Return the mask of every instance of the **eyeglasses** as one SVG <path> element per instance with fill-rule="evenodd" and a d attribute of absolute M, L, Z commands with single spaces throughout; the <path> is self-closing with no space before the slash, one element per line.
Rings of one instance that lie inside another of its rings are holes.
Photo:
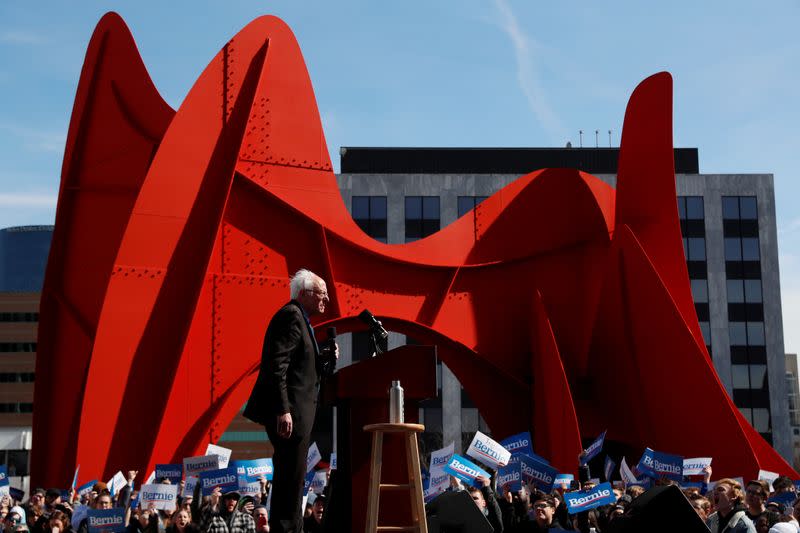
<path fill-rule="evenodd" d="M 534 509 L 545 509 L 549 507 L 550 507 L 550 505 L 546 503 L 538 503 L 533 506 Z"/>
<path fill-rule="evenodd" d="M 329 298 L 328 292 L 325 289 L 325 291 L 318 289 L 306 289 L 307 292 L 311 292 L 322 297 L 323 298 Z"/>

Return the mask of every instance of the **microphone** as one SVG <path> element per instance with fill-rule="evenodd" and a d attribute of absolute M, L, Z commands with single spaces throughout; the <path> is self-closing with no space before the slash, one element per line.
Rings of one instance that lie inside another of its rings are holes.
<path fill-rule="evenodd" d="M 333 374 L 336 366 L 336 359 L 334 355 L 334 352 L 336 340 L 336 327 L 330 325 L 327 329 L 327 339 L 324 341 L 320 351 L 322 357 L 321 361 L 318 361 L 319 372 L 324 376 L 329 376 Z"/>
<path fill-rule="evenodd" d="M 335 340 L 337 335 L 336 328 L 335 326 L 331 326 L 327 328 L 327 341 L 331 344 L 336 341 Z"/>
<path fill-rule="evenodd" d="M 384 328 L 379 320 L 377 320 L 373 314 L 369 310 L 365 309 L 358 315 L 358 318 L 369 326 L 371 330 L 383 339 L 388 339 L 388 332 Z"/>

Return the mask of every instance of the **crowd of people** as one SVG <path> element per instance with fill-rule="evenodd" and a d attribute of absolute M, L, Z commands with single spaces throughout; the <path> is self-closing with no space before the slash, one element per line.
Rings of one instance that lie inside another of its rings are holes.
<path fill-rule="evenodd" d="M 223 493 L 218 486 L 209 496 L 202 496 L 198 484 L 193 494 L 179 497 L 174 510 L 158 510 L 152 505 L 145 507 L 137 505 L 137 493 L 133 489 L 136 472 L 129 472 L 127 485 L 112 494 L 105 482 L 99 482 L 81 496 L 72 489 L 64 499 L 60 489 L 34 489 L 26 501 L 14 501 L 10 495 L 0 496 L 0 515 L 5 533 L 90 533 L 86 511 L 79 513 L 79 508 L 100 509 L 121 508 L 125 510 L 125 533 L 269 533 L 268 512 L 270 484 L 262 475 L 260 479 L 261 494 L 254 497 L 234 491 Z M 448 491 L 466 491 L 496 533 L 556 532 L 561 530 L 600 533 L 625 514 L 631 504 L 647 490 L 639 485 L 613 488 L 616 502 L 576 514 L 569 514 L 564 497 L 566 487 L 557 486 L 548 494 L 525 484 L 517 492 L 498 489 L 491 478 L 478 476 L 477 486 L 465 486 L 453 476 Z M 676 484 L 698 516 L 713 533 L 800 533 L 800 502 L 794 482 L 787 477 L 778 477 L 771 484 L 763 480 L 750 480 L 744 486 L 737 480 L 726 478 L 710 483 L 711 471 L 708 467 L 703 483 L 684 487 L 668 479 L 656 480 L 655 485 Z M 310 492 L 302 526 L 306 532 L 337 531 L 336 524 L 323 523 L 327 495 Z M 580 489 L 591 489 L 593 482 L 580 483 Z M 170 483 L 166 478 L 156 482 Z"/>
<path fill-rule="evenodd" d="M 3 533 L 90 533 L 86 509 L 100 510 L 118 508 L 125 509 L 125 533 L 270 533 L 268 509 L 270 484 L 264 477 L 260 477 L 261 494 L 256 496 L 242 495 L 236 491 L 223 492 L 217 487 L 209 496 L 202 496 L 199 483 L 192 495 L 179 496 L 174 509 L 157 510 L 153 504 L 143 507 L 138 505 L 137 491 L 133 490 L 136 472 L 130 471 L 127 484 L 113 494 L 105 482 L 98 482 L 86 493 L 79 495 L 74 489 L 69 491 L 66 499 L 60 489 L 34 489 L 26 501 L 16 501 L 9 495 L 0 496 L 0 518 Z M 310 492 L 303 522 L 304 531 L 311 533 L 321 531 L 327 496 Z M 170 484 L 169 479 L 164 478 L 156 482 Z M 177 494 L 183 493 L 183 480 Z"/>

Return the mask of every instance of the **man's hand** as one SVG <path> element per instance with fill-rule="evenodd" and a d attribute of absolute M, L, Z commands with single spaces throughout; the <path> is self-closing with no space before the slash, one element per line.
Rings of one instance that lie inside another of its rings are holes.
<path fill-rule="evenodd" d="M 221 488 L 219 487 L 215 487 L 210 496 L 210 504 L 212 508 L 216 509 L 219 503 L 219 502 L 221 495 Z"/>
<path fill-rule="evenodd" d="M 135 471 L 131 470 L 133 471 L 128 471 L 127 481 L 128 481 L 130 485 L 130 481 L 131 483 L 135 479 L 138 473 L 138 471 Z"/>
<path fill-rule="evenodd" d="M 277 423 L 278 435 L 282 438 L 288 439 L 291 435 L 293 430 L 293 424 L 292 417 L 290 413 L 286 413 L 277 417 Z"/>
<path fill-rule="evenodd" d="M 490 484 L 490 479 L 485 476 L 481 475 L 480 475 L 476 477 L 476 480 L 484 487 L 488 487 Z"/>

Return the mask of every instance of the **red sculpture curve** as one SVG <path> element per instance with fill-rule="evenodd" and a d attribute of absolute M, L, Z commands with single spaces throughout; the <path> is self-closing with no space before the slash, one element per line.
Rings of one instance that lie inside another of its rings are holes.
<path fill-rule="evenodd" d="M 438 345 L 441 357 L 459 378 L 498 438 L 533 427 L 537 447 L 564 471 L 575 470 L 582 436 L 591 437 L 608 426 L 608 437 L 638 452 L 646 445 L 676 453 L 713 455 L 716 474 L 754 476 L 758 467 L 797 475 L 740 416 L 724 391 L 707 356 L 691 300 L 676 211 L 671 136 L 671 77 L 664 72 L 647 79 L 634 92 L 626 114 L 616 191 L 593 176 L 568 169 L 546 169 L 523 176 L 438 233 L 408 245 L 383 245 L 360 232 L 343 203 L 332 171 L 311 84 L 298 46 L 289 28 L 274 16 L 257 18 L 234 37 L 210 63 L 175 114 L 163 102 L 148 79 L 128 32 L 120 18 L 111 13 L 102 19 L 89 46 L 70 128 L 53 246 L 43 294 L 38 361 L 40 378 L 35 399 L 33 475 L 35 484 L 63 485 L 77 463 L 85 475 L 107 476 L 122 467 L 149 471 L 156 462 L 177 461 L 216 441 L 250 392 L 267 320 L 288 297 L 288 275 L 300 267 L 312 268 L 327 280 L 333 307 L 326 321 L 350 331 L 360 310 L 370 308 L 392 329 Z M 59 394 L 51 370 L 76 369 L 84 394 Z M 720 414 L 700 431 L 688 431 L 694 404 L 716 405 Z M 673 400 L 666 410 L 667 384 L 686 382 L 698 392 L 692 404 Z M 608 384 L 637 398 L 621 419 L 605 388 Z M 45 452 L 53 438 L 68 439 L 63 458 Z"/>

